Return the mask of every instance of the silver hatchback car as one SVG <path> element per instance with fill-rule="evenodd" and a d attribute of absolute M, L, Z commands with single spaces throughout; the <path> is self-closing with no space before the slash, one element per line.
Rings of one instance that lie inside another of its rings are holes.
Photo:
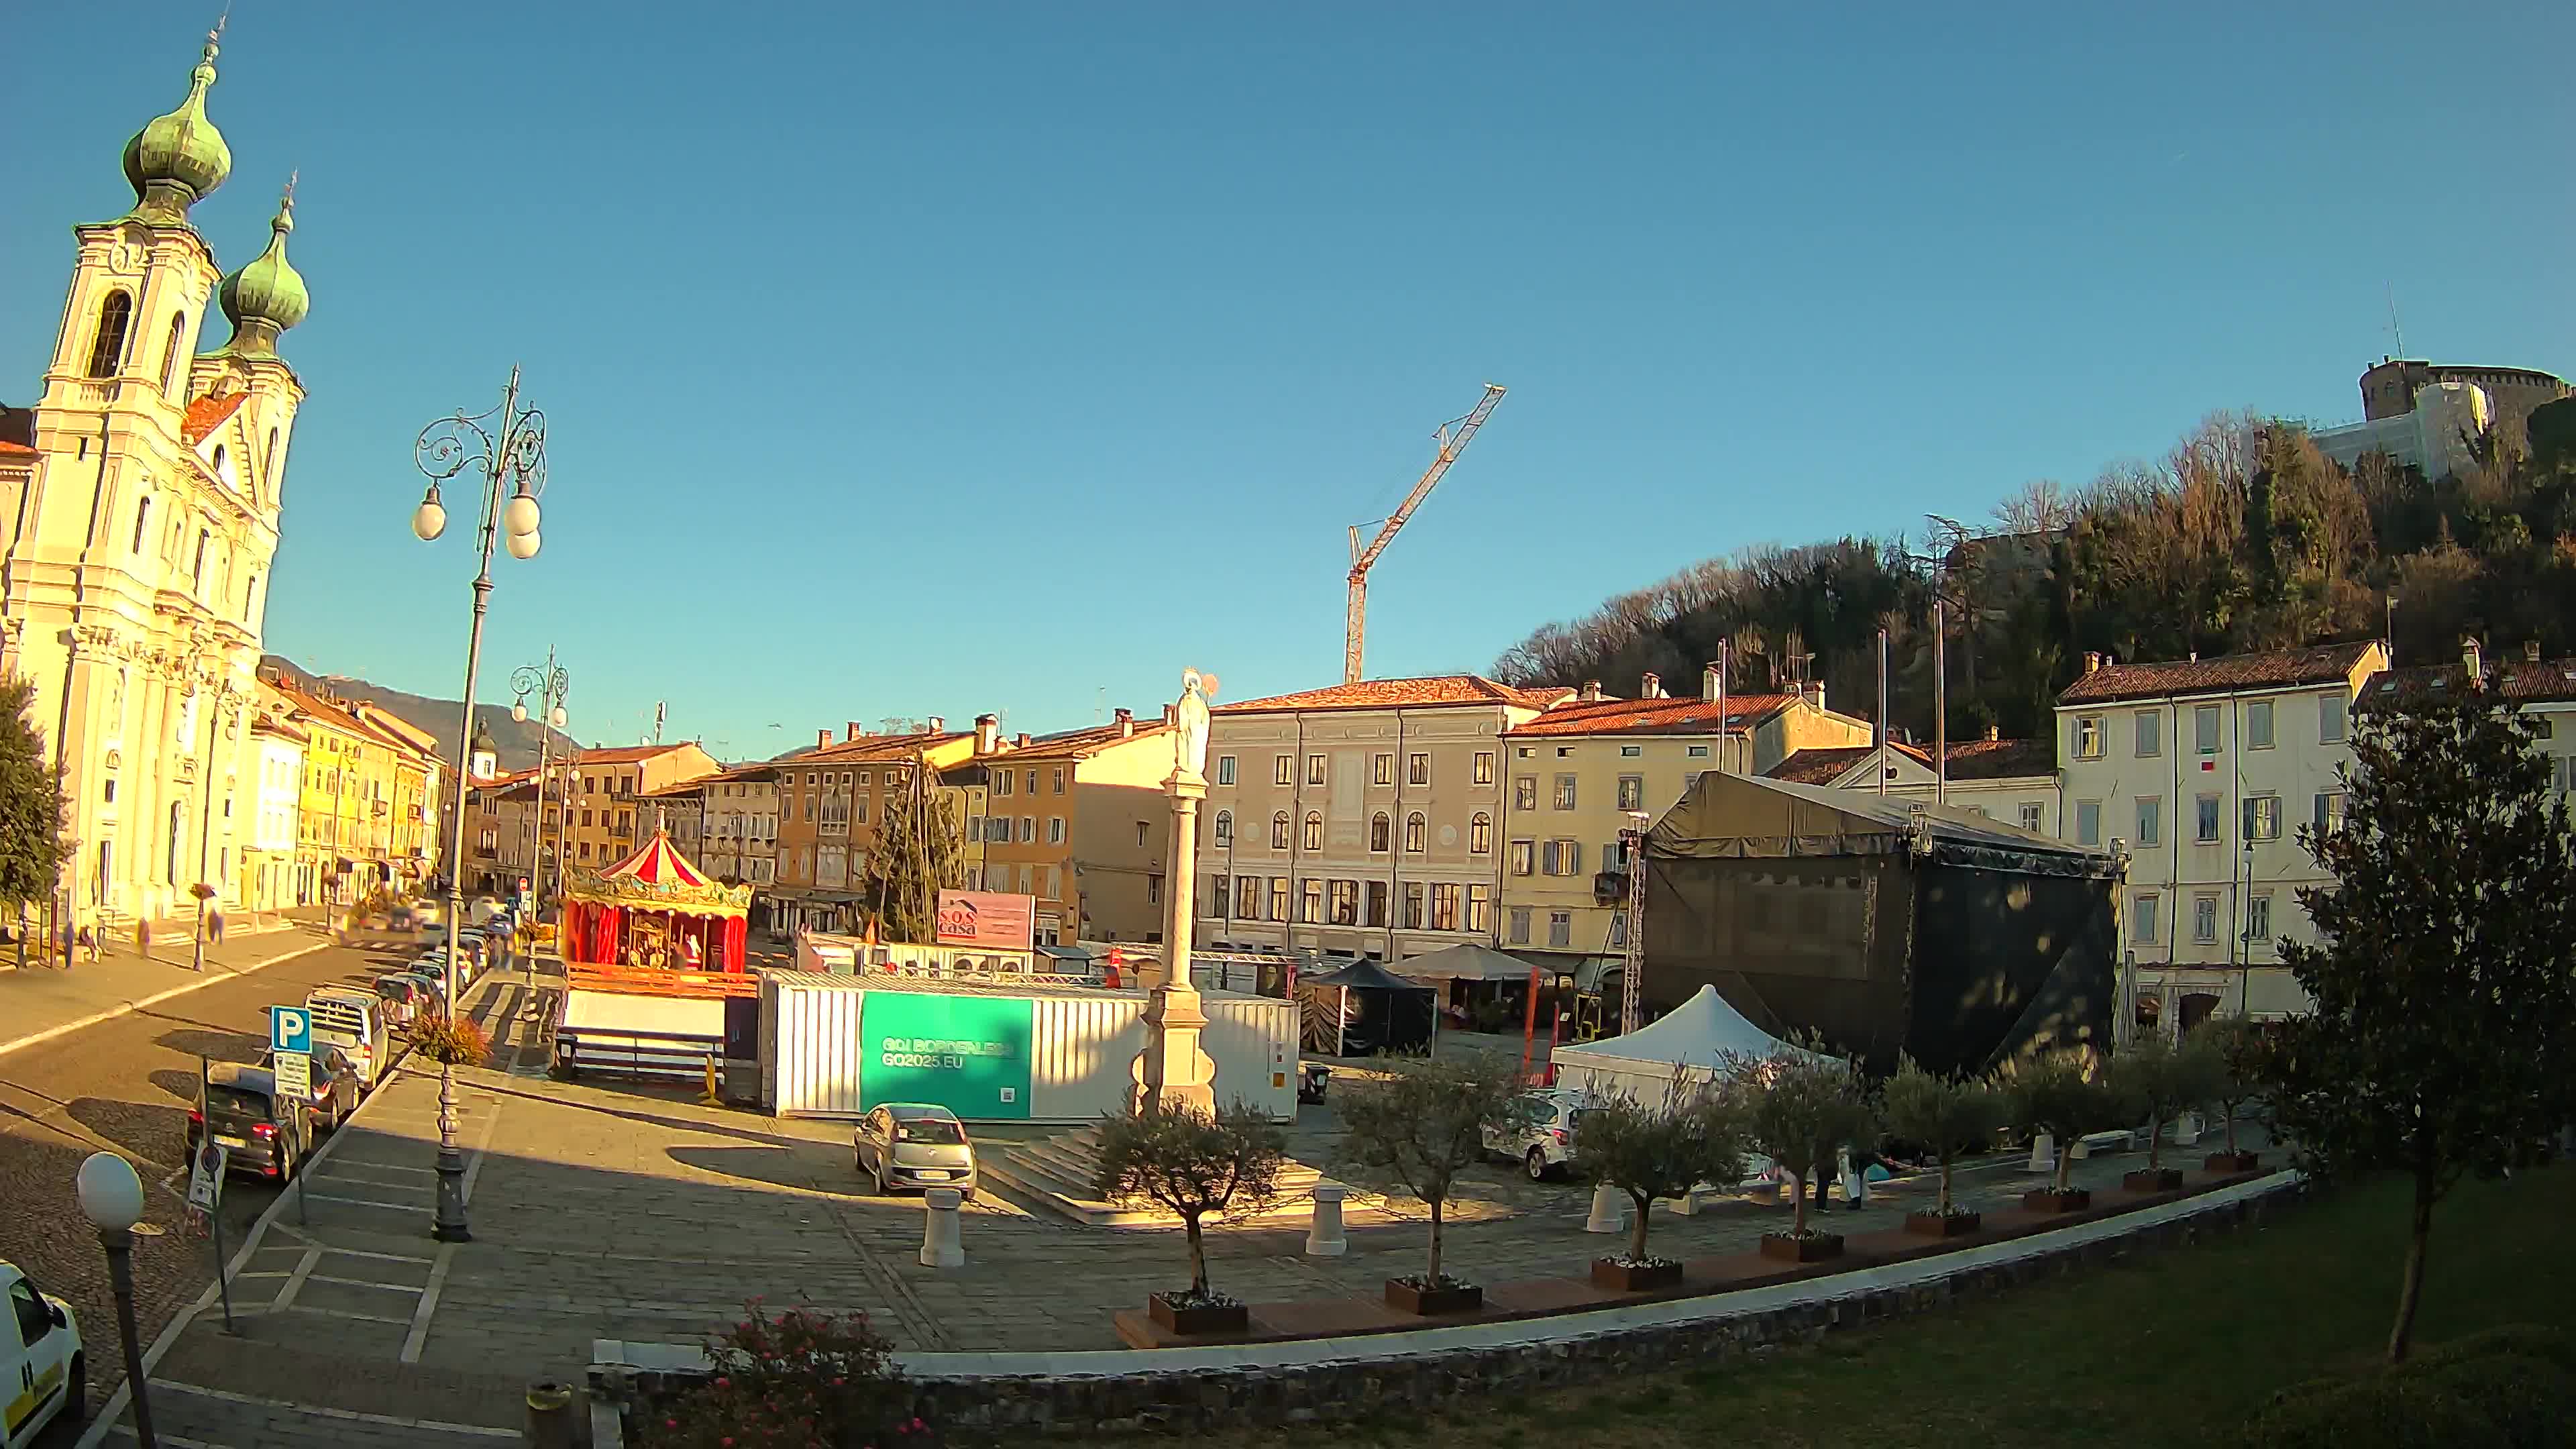
<path fill-rule="evenodd" d="M 854 1163 L 859 1174 L 870 1179 L 875 1192 L 882 1195 L 900 1188 L 956 1187 L 969 1200 L 977 1194 L 977 1170 L 972 1146 L 960 1120 L 947 1107 L 929 1104 L 893 1103 L 878 1105 L 863 1118 L 853 1133 Z"/>

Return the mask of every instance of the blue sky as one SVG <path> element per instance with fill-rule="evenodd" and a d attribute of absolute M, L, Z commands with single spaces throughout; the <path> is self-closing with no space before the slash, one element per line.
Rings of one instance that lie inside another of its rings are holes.
<path fill-rule="evenodd" d="M 2414 354 L 2571 370 L 2570 6 L 2494 4 L 2446 21 L 2419 5 L 1830 7 L 1477 5 L 357 5 L 238 0 L 211 109 L 236 158 L 232 180 L 195 213 L 227 268 L 254 254 L 285 173 L 302 170 L 294 254 L 315 304 L 283 349 L 308 382 L 267 624 L 270 648 L 318 667 L 451 696 L 459 683 L 471 566 L 464 528 L 432 547 L 411 540 L 412 438 L 437 414 L 492 404 L 513 361 L 552 425 L 543 554 L 498 563 L 485 678 L 559 646 L 575 676 L 574 734 L 630 742 L 667 698 L 671 728 L 735 757 L 768 754 L 852 719 L 1006 710 L 1006 729 L 1049 730 L 1171 698 L 1184 664 L 1218 671 L 1231 699 L 1338 679 L 1346 525 L 1381 516 L 1429 460 L 1429 431 L 1497 380 L 1511 395 L 1373 576 L 1371 673 L 1480 669 L 1531 628 L 1715 553 L 1985 512 L 2031 478 L 2079 482 L 2227 407 L 2348 421 L 2361 369 L 2390 350 L 2389 288 Z M 31 402 L 57 322 L 73 224 L 124 210 L 118 147 L 178 98 L 213 6 L 34 6 L 11 20 L 10 200 L 0 224 L 0 401 Z"/>

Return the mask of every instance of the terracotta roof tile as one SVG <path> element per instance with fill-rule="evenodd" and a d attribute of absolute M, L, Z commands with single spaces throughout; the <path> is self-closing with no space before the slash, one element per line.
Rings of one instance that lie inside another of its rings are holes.
<path fill-rule="evenodd" d="M 2487 684 L 2508 699 L 2525 703 L 2576 701 L 2576 659 L 2552 661 L 2488 660 L 2483 669 Z M 2454 662 L 2436 666 L 2419 666 L 2385 671 L 2364 686 L 2357 699 L 2357 706 L 2365 711 L 2409 700 L 2457 693 L 2467 680 L 2464 664 Z"/>
<path fill-rule="evenodd" d="M 1400 679 L 1367 680 L 1220 706 L 1213 713 L 1238 714 L 1381 708 L 1412 708 L 1496 704 L 1542 710 L 1566 698 L 1571 691 L 1550 687 L 1526 689 L 1505 685 L 1479 675 L 1463 674 Z"/>
<path fill-rule="evenodd" d="M 838 765 L 915 759 L 926 749 L 970 737 L 966 732 L 950 732 L 867 736 L 805 751 L 772 763 L 802 765 Z"/>
<path fill-rule="evenodd" d="M 1802 749 L 1786 757 L 1763 773 L 1768 778 L 1789 783 L 1823 786 L 1830 785 L 1863 759 L 1875 753 L 1876 746 L 1858 746 Z"/>
<path fill-rule="evenodd" d="M 2053 739 L 2049 740 L 1972 740 L 1949 744 L 1947 777 L 1954 781 L 2054 775 L 2056 767 Z"/>
<path fill-rule="evenodd" d="M 35 458 L 41 455 L 39 451 L 31 446 L 7 440 L 0 440 L 0 457 L 15 458 Z"/>
<path fill-rule="evenodd" d="M 1717 734 L 1719 705 L 1694 697 L 1643 700 L 1566 701 L 1506 732 L 1513 736 L 1577 736 L 1637 734 Z M 1782 694 L 1731 695 L 1724 708 L 1728 726 L 1740 730 L 1756 724 L 1797 702 L 1798 696 Z"/>
<path fill-rule="evenodd" d="M 236 392 L 219 397 L 210 395 L 200 396 L 189 403 L 184 413 L 182 431 L 185 442 L 193 448 L 239 410 L 248 397 L 248 393 Z"/>
<path fill-rule="evenodd" d="M 2324 684 L 2344 679 L 2376 644 L 2362 642 L 2162 663 L 2108 665 L 2080 677 L 2057 697 L 2060 705 L 2117 701 L 2152 697 Z"/>
<path fill-rule="evenodd" d="M 1148 736 L 1168 734 L 1172 729 L 1158 720 L 1151 723 L 1137 722 L 1132 736 L 1122 734 L 1116 724 L 1094 727 L 1032 742 L 1028 747 L 1010 750 L 966 763 L 989 761 L 1003 763 L 1032 762 L 1050 760 L 1076 760 L 1090 757 L 1105 748 Z"/>
<path fill-rule="evenodd" d="M 640 762 L 670 751 L 682 748 L 689 742 L 683 742 L 664 745 L 647 745 L 577 749 L 575 762 L 581 764 L 614 764 Z"/>

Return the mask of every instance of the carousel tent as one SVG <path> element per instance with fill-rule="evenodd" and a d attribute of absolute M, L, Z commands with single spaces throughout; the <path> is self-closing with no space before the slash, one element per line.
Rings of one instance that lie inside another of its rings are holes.
<path fill-rule="evenodd" d="M 1384 1051 L 1411 1052 L 1428 1050 L 1435 1029 L 1436 1005 L 1434 988 L 1393 974 L 1371 961 L 1363 960 L 1331 973 L 1298 981 L 1305 1049 L 1329 1056 L 1362 1056 Z"/>
<path fill-rule="evenodd" d="M 651 839 L 634 853 L 593 873 L 576 877 L 566 888 L 565 948 L 569 962 L 699 971 L 742 972 L 750 888 L 722 886 L 685 858 L 658 824 Z"/>
<path fill-rule="evenodd" d="M 1601 1094 L 1625 1092 L 1646 1103 L 1660 1102 L 1677 1068 L 1686 1069 L 1691 1080 L 1707 1080 L 1732 1057 L 1760 1058 L 1800 1050 L 1762 1030 L 1733 1007 L 1711 985 L 1702 985 L 1691 998 L 1673 1011 L 1634 1032 L 1581 1044 L 1556 1047 L 1551 1056 L 1561 1085 Z"/>

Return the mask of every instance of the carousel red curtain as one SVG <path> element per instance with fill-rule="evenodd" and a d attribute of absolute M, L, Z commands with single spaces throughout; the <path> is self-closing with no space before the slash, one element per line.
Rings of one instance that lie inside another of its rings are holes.
<path fill-rule="evenodd" d="M 738 974 L 745 972 L 745 950 L 747 930 L 747 918 L 737 916 L 723 919 L 720 923 L 722 934 L 721 958 L 723 971 Z"/>
<path fill-rule="evenodd" d="M 620 931 L 622 916 L 621 908 L 603 905 L 598 907 L 594 921 L 594 960 L 603 963 L 617 964 L 619 960 Z"/>
<path fill-rule="evenodd" d="M 569 961 L 582 964 L 590 963 L 588 934 L 588 906 L 581 902 L 566 902 L 558 921 L 559 942 Z"/>

